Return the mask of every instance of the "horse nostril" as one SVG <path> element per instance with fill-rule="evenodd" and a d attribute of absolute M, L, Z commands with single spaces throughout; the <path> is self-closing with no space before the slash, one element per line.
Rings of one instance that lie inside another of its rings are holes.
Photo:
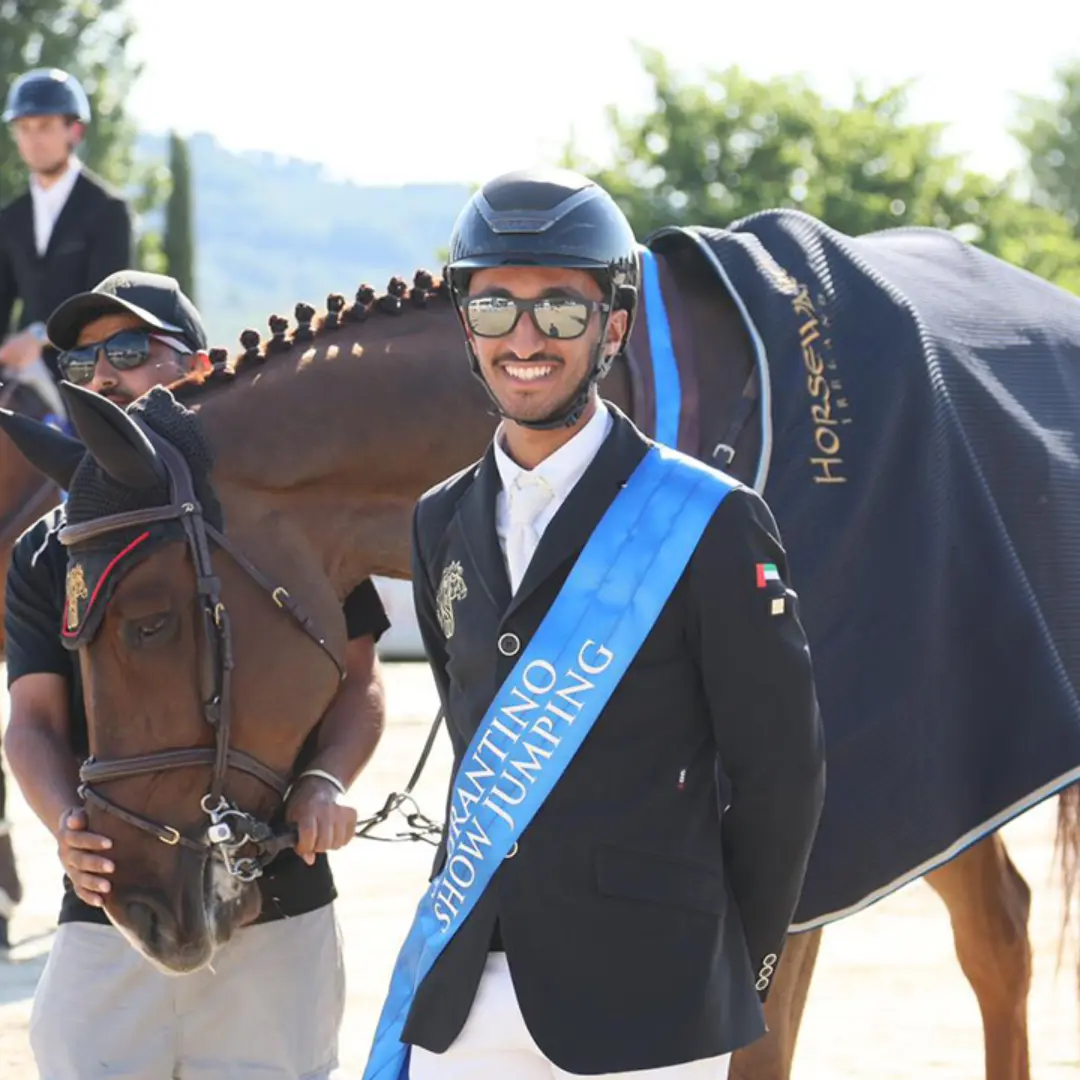
<path fill-rule="evenodd" d="M 169 922 L 167 914 L 156 905 L 149 901 L 142 899 L 129 901 L 126 905 L 126 911 L 131 928 L 149 948 L 154 949 L 162 945 L 163 933 Z"/>

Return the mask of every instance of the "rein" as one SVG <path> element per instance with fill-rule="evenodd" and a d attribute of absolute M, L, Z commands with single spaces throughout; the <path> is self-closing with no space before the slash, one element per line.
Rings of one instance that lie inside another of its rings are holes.
<path fill-rule="evenodd" d="M 438 846 L 444 834 L 444 828 L 421 812 L 418 805 L 412 796 L 412 792 L 426 765 L 445 714 L 440 708 L 433 722 L 416 765 L 403 791 L 391 793 L 381 809 L 370 817 L 358 823 L 355 837 L 385 842 L 422 841 Z M 390 837 L 373 836 L 370 831 L 388 819 L 395 812 L 401 813 L 405 820 L 407 830 Z M 411 807 L 411 813 L 401 809 L 406 805 Z"/>

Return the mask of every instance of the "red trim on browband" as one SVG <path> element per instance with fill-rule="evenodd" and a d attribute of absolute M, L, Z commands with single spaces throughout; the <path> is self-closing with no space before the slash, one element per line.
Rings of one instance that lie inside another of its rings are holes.
<path fill-rule="evenodd" d="M 148 530 L 138 537 L 122 550 L 109 562 L 100 576 L 87 604 L 86 613 L 88 615 L 93 606 L 102 586 L 119 561 L 123 558 L 142 542 L 149 538 L 151 534 Z M 66 625 L 62 626 L 62 635 L 71 638 L 77 637 L 84 618 L 73 631 L 69 631 Z"/>

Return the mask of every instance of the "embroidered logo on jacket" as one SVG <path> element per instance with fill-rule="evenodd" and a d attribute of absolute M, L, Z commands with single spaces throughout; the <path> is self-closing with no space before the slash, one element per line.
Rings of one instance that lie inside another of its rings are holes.
<path fill-rule="evenodd" d="M 444 568 L 436 596 L 437 618 L 447 640 L 452 637 L 455 629 L 454 602 L 464 599 L 467 595 L 467 587 L 460 562 L 453 561 Z"/>

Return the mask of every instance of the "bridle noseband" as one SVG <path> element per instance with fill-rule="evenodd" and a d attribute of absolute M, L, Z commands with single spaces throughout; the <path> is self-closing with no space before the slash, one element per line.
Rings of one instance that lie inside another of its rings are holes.
<path fill-rule="evenodd" d="M 216 529 L 205 520 L 188 462 L 174 445 L 144 424 L 139 425 L 157 451 L 168 480 L 171 502 L 166 506 L 115 514 L 60 529 L 59 541 L 68 547 L 125 529 L 157 523 L 180 521 L 194 566 L 204 638 L 214 671 L 203 700 L 203 714 L 214 733 L 215 747 L 178 748 L 104 761 L 89 757 L 80 768 L 80 798 L 125 822 L 157 837 L 163 843 L 204 854 L 217 851 L 229 875 L 245 882 L 254 881 L 281 851 L 296 844 L 295 830 L 289 827 L 279 833 L 233 804 L 223 792 L 229 768 L 254 776 L 284 800 L 289 789 L 289 780 L 241 750 L 231 747 L 231 679 L 234 662 L 229 615 L 221 597 L 221 580 L 213 574 L 210 543 L 224 550 L 328 655 L 344 680 L 345 666 L 327 646 L 326 639 L 283 587 L 274 585 Z M 121 807 L 98 792 L 93 786 L 163 771 L 211 765 L 211 784 L 199 803 L 210 822 L 199 837 L 191 839 L 173 826 L 163 825 Z M 240 851 L 250 844 L 255 853 L 241 857 Z"/>

